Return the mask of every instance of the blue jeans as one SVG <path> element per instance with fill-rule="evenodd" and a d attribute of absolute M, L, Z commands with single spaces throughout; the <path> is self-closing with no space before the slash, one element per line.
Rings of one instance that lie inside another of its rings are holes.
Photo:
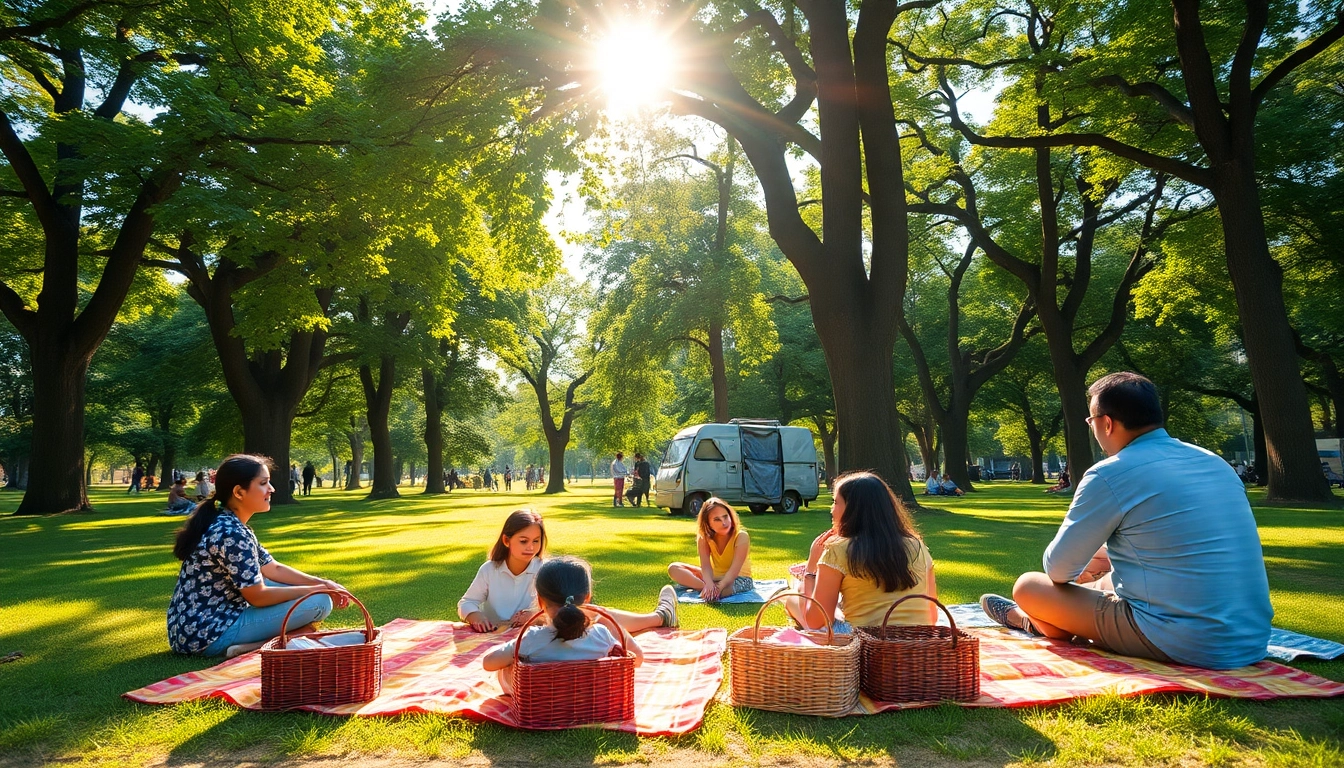
<path fill-rule="evenodd" d="M 294 600 L 270 606 L 262 607 L 248 606 L 234 623 L 206 648 L 202 655 L 209 656 L 222 656 L 230 646 L 262 642 L 278 636 L 286 613 L 298 600 Z M 285 628 L 289 631 L 326 618 L 333 609 L 333 603 L 330 595 L 323 594 L 307 597 L 294 612 Z M 265 579 L 266 586 L 288 586 L 283 584 Z"/>

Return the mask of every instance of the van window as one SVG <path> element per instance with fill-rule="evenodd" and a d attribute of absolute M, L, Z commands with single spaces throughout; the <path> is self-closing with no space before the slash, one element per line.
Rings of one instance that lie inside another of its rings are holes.
<path fill-rule="evenodd" d="M 725 461 L 724 456 L 712 439 L 703 439 L 697 443 L 694 455 L 694 458 L 698 460 L 717 461 Z"/>
<path fill-rule="evenodd" d="M 667 448 L 662 464 L 670 466 L 675 466 L 681 464 L 689 448 L 692 441 L 692 437 L 686 437 L 672 440 Z"/>

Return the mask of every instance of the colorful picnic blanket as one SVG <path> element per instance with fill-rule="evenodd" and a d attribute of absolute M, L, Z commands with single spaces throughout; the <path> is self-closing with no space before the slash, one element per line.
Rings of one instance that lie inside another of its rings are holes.
<path fill-rule="evenodd" d="M 482 657 L 514 636 L 517 632 L 480 634 L 464 623 L 397 619 L 383 626 L 383 679 L 381 695 L 367 703 L 338 706 L 315 706 L 302 709 L 333 715 L 385 716 L 407 713 L 430 713 L 466 716 L 516 726 L 508 698 L 503 695 L 496 674 L 482 669 Z M 688 632 L 657 630 L 637 637 L 645 658 L 635 675 L 635 720 L 605 724 L 600 727 L 646 735 L 679 735 L 695 729 L 701 723 L 707 705 L 720 686 L 723 671 L 720 659 L 725 647 L 726 632 L 720 628 Z M 260 654 L 250 653 L 201 671 L 183 674 L 124 694 L 127 699 L 149 704 L 170 704 L 205 698 L 221 698 L 246 709 L 260 709 Z"/>
<path fill-rule="evenodd" d="M 1344 644 L 1273 627 L 1267 649 L 1267 657 L 1284 661 L 1292 661 L 1296 659 L 1308 659 L 1331 660 L 1344 656 Z M 949 605 L 948 607 L 959 628 L 994 627 L 1000 626 L 985 614 L 978 603 Z M 947 619 L 939 612 L 939 624 L 947 626 Z"/>
<path fill-rule="evenodd" d="M 965 631 L 980 638 L 981 697 L 961 705 L 969 707 L 1016 707 L 1055 703 L 1108 693 L 1124 696 L 1174 692 L 1198 693 L 1211 696 L 1260 700 L 1289 697 L 1332 697 L 1344 695 L 1344 683 L 1334 682 L 1269 660 L 1235 670 L 1215 671 L 1121 656 L 1064 642 L 1032 637 L 1006 629 L 969 628 Z M 853 714 L 872 714 L 889 710 L 929 706 L 938 702 L 896 704 L 873 701 L 863 695 Z"/>
<path fill-rule="evenodd" d="M 769 580 L 755 580 L 753 590 L 730 595 L 717 601 L 720 604 L 742 604 L 763 603 L 780 590 L 788 588 L 789 584 L 789 579 L 773 579 Z M 691 604 L 704 604 L 705 602 L 700 596 L 699 591 L 691 588 L 678 586 L 676 590 L 679 602 Z"/>

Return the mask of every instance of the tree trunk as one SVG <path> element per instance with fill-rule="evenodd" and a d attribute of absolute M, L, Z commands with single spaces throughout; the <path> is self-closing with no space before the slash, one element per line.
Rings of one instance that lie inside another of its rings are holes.
<path fill-rule="evenodd" d="M 1224 234 L 1227 263 L 1232 280 L 1243 330 L 1243 341 L 1255 392 L 1268 394 L 1257 398 L 1265 437 L 1265 467 L 1268 471 L 1268 498 L 1277 501 L 1331 502 L 1335 499 L 1320 468 L 1306 388 L 1300 372 L 1296 338 L 1289 323 L 1282 293 L 1282 269 L 1270 255 L 1254 173 L 1228 169 L 1213 190 L 1218 204 Z"/>
<path fill-rule="evenodd" d="M 1091 430 L 1086 421 L 1090 414 L 1088 398 L 1086 394 L 1086 373 L 1076 370 L 1073 365 L 1071 344 L 1068 353 L 1068 359 L 1061 361 L 1063 350 L 1056 350 L 1064 344 L 1051 342 L 1047 335 L 1047 343 L 1051 347 L 1052 371 L 1062 406 L 1066 460 L 1070 477 L 1075 484 L 1081 479 L 1082 475 L 1094 462 Z"/>
<path fill-rule="evenodd" d="M 160 433 L 163 446 L 162 453 L 163 470 L 157 490 L 168 490 L 172 485 L 172 471 L 176 465 L 176 440 L 170 431 L 173 409 L 173 405 L 167 405 L 159 408 L 157 427 Z"/>
<path fill-rule="evenodd" d="M 426 419 L 424 438 L 428 459 L 424 494 L 440 494 L 445 493 L 443 458 L 444 442 L 442 419 L 443 406 L 438 377 L 432 367 L 426 366 L 421 369 Z"/>
<path fill-rule="evenodd" d="M 240 408 L 243 425 L 243 448 L 245 453 L 269 457 L 272 464 L 272 483 L 274 490 L 271 503 L 294 503 L 289 481 L 292 424 L 297 403 L 291 406 L 277 399 L 266 399 L 248 408 Z"/>
<path fill-rule="evenodd" d="M 813 420 L 818 429 L 818 433 L 822 443 L 825 472 L 825 483 L 827 488 L 832 488 L 835 475 L 836 458 L 835 453 L 837 434 L 831 419 L 824 416 L 814 416 Z"/>
<path fill-rule="evenodd" d="M 729 419 L 728 389 L 723 342 L 723 324 L 716 320 L 711 322 L 708 333 L 708 352 L 711 364 L 711 368 L 714 406 L 714 418 L 717 423 L 727 423 Z"/>
<path fill-rule="evenodd" d="M 1264 468 L 1267 455 L 1266 437 L 1263 422 L 1257 410 L 1250 412 L 1252 419 L 1252 440 L 1254 448 L 1254 459 L 1257 479 L 1256 483 L 1260 488 L 1268 485 L 1268 474 Z"/>
<path fill-rule="evenodd" d="M 1317 358 L 1321 366 L 1325 383 L 1333 413 L 1333 432 L 1336 438 L 1344 440 L 1344 378 L 1333 358 L 1328 353 L 1320 353 Z"/>
<path fill-rule="evenodd" d="M 397 488 L 397 479 L 394 475 L 394 458 L 392 452 L 389 422 L 391 399 L 395 374 L 395 357 L 383 354 L 380 358 L 379 381 L 375 385 L 370 365 L 359 366 L 359 374 L 363 388 L 367 412 L 367 419 L 373 451 L 373 469 L 369 499 L 395 498 L 399 496 Z"/>
<path fill-rule="evenodd" d="M 945 460 L 944 470 L 958 487 L 968 492 L 975 490 L 970 479 L 968 464 L 969 423 L 969 408 L 959 403 L 947 409 L 942 427 L 944 456 Z"/>
<path fill-rule="evenodd" d="M 334 489 L 338 487 L 339 483 L 339 475 L 340 469 L 339 458 L 329 441 L 329 447 L 332 464 L 332 476 L 331 487 Z"/>
<path fill-rule="evenodd" d="M 350 420 L 352 428 L 346 434 L 350 444 L 352 456 L 351 463 L 351 472 L 346 483 L 345 490 L 356 490 L 362 488 L 361 478 L 363 462 L 364 444 L 364 432 L 365 426 L 360 418 L 352 416 Z"/>
<path fill-rule="evenodd" d="M 146 477 L 161 478 L 161 474 L 158 470 L 161 459 L 159 452 L 151 452 L 148 463 L 146 466 Z"/>
<path fill-rule="evenodd" d="M 811 304 L 814 321 L 832 378 L 839 448 L 838 459 L 840 471 L 868 469 L 885 479 L 900 498 L 909 505 L 917 505 L 909 480 L 909 468 L 904 446 L 897 438 L 899 434 L 892 373 L 895 329 L 874 329 L 865 314 L 854 309 L 857 302 L 816 300 L 818 291 L 811 289 L 814 298 Z"/>
<path fill-rule="evenodd" d="M 567 426 L 547 435 L 547 441 L 549 456 L 549 469 L 546 486 L 544 493 L 549 494 L 565 492 L 564 475 L 564 461 L 565 453 L 570 437 L 570 430 Z"/>
<path fill-rule="evenodd" d="M 26 492 L 15 514 L 21 515 L 58 513 L 90 509 L 84 478 L 84 444 L 85 382 L 90 355 L 73 354 L 62 345 L 30 344 L 33 388 L 32 419 L 34 437 L 28 463 Z"/>

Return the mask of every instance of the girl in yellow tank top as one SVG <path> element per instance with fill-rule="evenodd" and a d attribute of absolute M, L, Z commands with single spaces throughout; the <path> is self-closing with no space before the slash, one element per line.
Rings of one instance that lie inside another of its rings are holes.
<path fill-rule="evenodd" d="M 814 540 L 798 591 L 817 602 L 790 599 L 785 605 L 792 617 L 805 628 L 823 628 L 828 620 L 844 619 L 854 626 L 879 625 L 890 606 L 901 598 L 912 595 L 937 596 L 933 559 L 898 497 L 879 476 L 866 472 L 854 472 L 837 477 L 833 491 L 832 527 Z M 936 623 L 936 607 L 926 599 L 903 602 L 891 616 L 891 624 L 927 625 Z"/>
<path fill-rule="evenodd" d="M 730 505 L 715 496 L 703 502 L 699 512 L 697 538 L 700 563 L 699 567 L 681 562 L 673 562 L 667 570 L 673 581 L 683 586 L 700 590 L 702 599 L 710 603 L 739 592 L 749 591 L 755 587 L 751 576 L 749 535 L 743 530 L 737 513 Z"/>

